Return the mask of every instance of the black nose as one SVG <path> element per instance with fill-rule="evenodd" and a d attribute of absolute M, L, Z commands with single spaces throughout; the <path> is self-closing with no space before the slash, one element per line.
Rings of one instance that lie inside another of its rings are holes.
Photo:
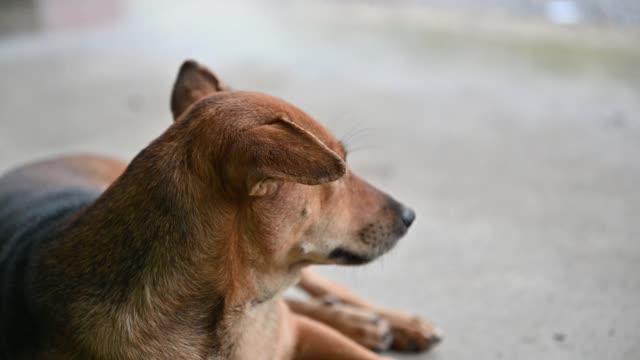
<path fill-rule="evenodd" d="M 415 219 L 416 216 L 413 210 L 409 208 L 405 207 L 404 207 L 401 213 L 401 217 L 404 224 L 407 228 L 409 228 Z"/>

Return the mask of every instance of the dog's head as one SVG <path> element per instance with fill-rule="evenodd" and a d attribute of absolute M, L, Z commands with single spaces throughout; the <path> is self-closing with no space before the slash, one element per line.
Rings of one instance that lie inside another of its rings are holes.
<path fill-rule="evenodd" d="M 181 68 L 173 90 L 171 105 L 177 127 L 187 128 L 198 140 L 189 140 L 195 150 L 187 157 L 202 180 L 202 186 L 211 187 L 221 194 L 218 201 L 227 204 L 225 211 L 241 229 L 244 246 L 264 251 L 248 251 L 253 261 L 271 264 L 280 268 L 294 269 L 303 265 L 320 263 L 361 264 L 369 262 L 388 251 L 407 231 L 414 219 L 414 212 L 354 174 L 347 166 L 345 148 L 324 127 L 304 112 L 282 100 L 259 93 L 236 91 L 228 89 L 208 70 L 192 61 L 186 61 Z"/>

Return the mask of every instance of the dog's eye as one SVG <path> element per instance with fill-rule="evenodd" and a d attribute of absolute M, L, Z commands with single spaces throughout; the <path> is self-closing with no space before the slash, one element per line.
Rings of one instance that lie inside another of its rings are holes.
<path fill-rule="evenodd" d="M 254 197 L 258 197 L 267 196 L 274 194 L 279 188 L 282 183 L 282 181 L 270 179 L 266 179 L 256 183 L 251 189 L 249 195 Z"/>

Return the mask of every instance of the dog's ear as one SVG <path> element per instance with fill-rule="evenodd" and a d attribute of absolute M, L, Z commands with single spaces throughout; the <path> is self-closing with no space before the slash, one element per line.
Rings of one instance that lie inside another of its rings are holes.
<path fill-rule="evenodd" d="M 346 171 L 346 165 L 343 159 L 315 136 L 311 133 L 282 116 L 272 122 L 247 130 L 239 144 L 243 148 L 239 150 L 245 154 L 248 167 L 247 185 L 251 196 L 261 196 L 272 192 L 276 189 L 279 182 L 287 181 L 310 185 L 315 185 L 336 180 L 342 177 Z"/>
<path fill-rule="evenodd" d="M 171 110 L 175 121 L 190 106 L 202 98 L 215 92 L 228 90 L 224 85 L 210 70 L 203 66 L 192 60 L 187 60 L 182 65 L 179 70 L 177 78 L 174 84 L 171 99 Z"/>

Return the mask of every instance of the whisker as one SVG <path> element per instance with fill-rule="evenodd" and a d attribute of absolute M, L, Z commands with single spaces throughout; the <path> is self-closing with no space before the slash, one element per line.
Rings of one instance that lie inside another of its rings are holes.
<path fill-rule="evenodd" d="M 372 131 L 374 130 L 373 128 L 355 127 L 354 128 L 354 129 L 346 133 L 342 138 L 344 140 L 350 140 L 356 137 Z"/>
<path fill-rule="evenodd" d="M 361 128 L 357 125 L 355 125 L 349 129 L 340 139 L 342 142 L 346 142 L 350 141 L 352 137 L 356 134 L 361 131 Z"/>
<path fill-rule="evenodd" d="M 347 153 L 352 153 L 350 152 L 356 151 L 362 147 L 357 146 L 353 147 L 357 140 L 361 140 L 362 137 L 368 133 L 370 133 L 376 129 L 370 128 L 357 128 L 350 131 L 341 138 L 340 142 L 344 146 Z"/>
<path fill-rule="evenodd" d="M 347 147 L 347 149 L 348 153 L 353 154 L 351 153 L 358 152 L 364 150 L 380 150 L 381 148 L 382 147 L 371 145 L 366 145 L 368 146 L 349 147 L 351 146 Z"/>

